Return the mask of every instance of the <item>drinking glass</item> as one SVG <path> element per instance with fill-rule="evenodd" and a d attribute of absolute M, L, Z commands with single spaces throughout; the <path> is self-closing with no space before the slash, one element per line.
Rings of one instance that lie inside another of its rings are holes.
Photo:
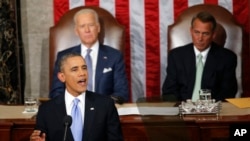
<path fill-rule="evenodd" d="M 209 89 L 202 89 L 200 90 L 199 91 L 199 96 L 200 100 L 204 100 L 209 101 L 211 100 L 211 90 Z"/>
<path fill-rule="evenodd" d="M 25 97 L 24 106 L 25 104 L 25 111 L 28 112 L 36 112 L 37 108 L 37 99 L 34 97 Z"/>

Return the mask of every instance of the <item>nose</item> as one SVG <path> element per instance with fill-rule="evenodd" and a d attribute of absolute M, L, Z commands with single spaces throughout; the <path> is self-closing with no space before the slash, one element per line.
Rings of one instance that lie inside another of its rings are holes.
<path fill-rule="evenodd" d="M 80 69 L 80 71 L 78 73 L 79 76 L 83 76 L 87 75 L 87 71 L 84 69 Z"/>
<path fill-rule="evenodd" d="M 85 32 L 89 32 L 90 30 L 89 26 L 87 25 L 85 28 Z"/>
<path fill-rule="evenodd" d="M 203 40 L 203 34 L 200 33 L 198 36 L 198 40 L 201 41 Z"/>

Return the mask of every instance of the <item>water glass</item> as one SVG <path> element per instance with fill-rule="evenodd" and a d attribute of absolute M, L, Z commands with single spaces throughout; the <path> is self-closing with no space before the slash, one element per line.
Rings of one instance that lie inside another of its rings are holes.
<path fill-rule="evenodd" d="M 25 97 L 24 106 L 25 104 L 25 111 L 28 112 L 36 112 L 37 110 L 37 99 L 33 97 Z"/>
<path fill-rule="evenodd" d="M 200 100 L 202 100 L 205 101 L 203 100 L 210 101 L 211 99 L 211 90 L 209 89 L 202 89 L 200 90 L 199 91 L 199 96 Z"/>

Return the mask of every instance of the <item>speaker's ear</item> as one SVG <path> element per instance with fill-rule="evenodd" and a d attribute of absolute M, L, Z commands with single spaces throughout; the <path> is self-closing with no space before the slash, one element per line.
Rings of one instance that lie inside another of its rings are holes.
<path fill-rule="evenodd" d="M 65 81 L 65 76 L 63 72 L 58 72 L 57 76 L 60 81 L 64 83 Z"/>

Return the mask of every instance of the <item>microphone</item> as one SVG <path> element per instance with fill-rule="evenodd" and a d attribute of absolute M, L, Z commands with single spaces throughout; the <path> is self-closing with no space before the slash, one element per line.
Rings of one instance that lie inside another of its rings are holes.
<path fill-rule="evenodd" d="M 68 115 L 67 114 L 64 118 L 63 122 L 64 122 L 65 129 L 64 132 L 63 141 L 66 141 L 67 133 L 68 128 L 71 126 L 72 122 L 72 117 Z"/>

